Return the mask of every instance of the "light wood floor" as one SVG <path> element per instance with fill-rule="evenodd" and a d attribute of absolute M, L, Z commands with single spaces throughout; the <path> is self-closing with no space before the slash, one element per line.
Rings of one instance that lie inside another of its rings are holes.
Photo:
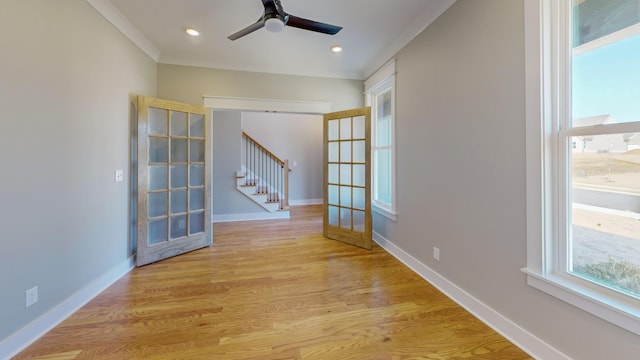
<path fill-rule="evenodd" d="M 291 220 L 226 223 L 214 224 L 214 246 L 133 270 L 69 318 L 16 357 L 20 359 L 491 359 L 530 359 L 527 355 L 453 302 L 378 246 L 371 252 L 322 238 L 321 206 L 293 207 Z"/>

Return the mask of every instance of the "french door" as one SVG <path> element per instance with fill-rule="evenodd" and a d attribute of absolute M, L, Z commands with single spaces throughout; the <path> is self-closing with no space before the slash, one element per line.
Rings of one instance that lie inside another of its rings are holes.
<path fill-rule="evenodd" d="M 323 233 L 325 237 L 367 249 L 372 248 L 371 193 L 371 161 L 370 122 L 370 107 L 362 108 L 332 113 L 324 115 L 324 200 Z"/>
<path fill-rule="evenodd" d="M 212 244 L 210 213 L 210 172 L 211 142 L 208 135 L 210 123 L 209 115 L 205 108 L 171 101 L 139 96 L 138 100 L 137 185 L 138 198 L 137 202 L 137 267 L 207 246 Z"/>

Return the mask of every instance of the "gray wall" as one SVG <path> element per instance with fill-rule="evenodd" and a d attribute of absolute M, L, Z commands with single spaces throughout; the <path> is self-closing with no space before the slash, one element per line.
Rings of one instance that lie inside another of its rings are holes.
<path fill-rule="evenodd" d="M 241 124 L 242 114 L 237 111 L 213 111 L 213 155 L 212 196 L 212 215 L 219 215 L 261 213 L 266 213 L 265 209 L 248 198 L 236 189 L 236 173 L 241 170 Z"/>
<path fill-rule="evenodd" d="M 338 111 L 363 106 L 363 83 L 359 80 L 350 80 L 260 73 L 203 68 L 162 64 L 158 64 L 158 96 L 162 98 L 194 104 L 203 104 L 202 96 L 218 96 L 281 100 L 297 100 L 327 102 L 332 103 L 332 111 Z"/>
<path fill-rule="evenodd" d="M 0 226 L 2 230 L 0 262 L 0 342 L 115 267 L 127 262 L 134 249 L 128 238 L 128 173 L 130 138 L 130 96 L 135 94 L 156 95 L 156 64 L 109 24 L 85 0 L 30 0 L 26 1 L 2 1 L 0 16 L 0 108 L 2 112 L 0 123 L 0 162 L 2 169 L 0 180 Z M 39 287 L 39 303 L 25 310 L 25 290 L 35 285 Z M 125 182 L 114 183 L 114 169 L 124 169 Z"/>
<path fill-rule="evenodd" d="M 291 203 L 306 203 L 322 201 L 323 197 L 323 117 L 319 115 L 252 112 L 243 112 L 242 117 L 242 128 L 251 136 L 279 157 L 290 161 L 289 182 L 290 186 L 289 199 Z"/>
<path fill-rule="evenodd" d="M 374 218 L 375 230 L 395 244 L 467 292 L 556 348 L 575 359 L 630 359 L 640 354 L 640 337 L 527 286 L 521 267 L 526 267 L 525 160 L 525 103 L 524 12 L 523 1 L 503 0 L 460 0 L 397 55 L 397 143 L 398 219 L 395 223 L 380 216 Z M 440 248 L 440 262 L 431 259 L 434 245 Z"/>

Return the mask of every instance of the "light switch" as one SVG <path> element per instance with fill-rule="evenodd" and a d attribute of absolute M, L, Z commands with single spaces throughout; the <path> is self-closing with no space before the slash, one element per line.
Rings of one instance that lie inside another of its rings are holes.
<path fill-rule="evenodd" d="M 115 182 L 122 182 L 124 177 L 122 169 L 119 169 L 115 170 Z"/>

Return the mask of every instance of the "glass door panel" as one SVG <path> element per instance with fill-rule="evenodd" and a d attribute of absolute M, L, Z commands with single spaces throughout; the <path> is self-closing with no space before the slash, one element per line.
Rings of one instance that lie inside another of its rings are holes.
<path fill-rule="evenodd" d="M 192 187 L 204 186 L 204 166 L 202 165 L 190 165 L 189 182 Z"/>
<path fill-rule="evenodd" d="M 338 205 L 339 203 L 339 187 L 335 185 L 329 185 L 328 190 L 328 204 L 331 205 Z"/>
<path fill-rule="evenodd" d="M 149 242 L 148 240 L 149 245 L 153 245 L 164 242 L 167 237 L 167 218 L 161 218 L 163 219 L 151 220 L 149 221 L 148 230 L 149 236 L 148 234 Z"/>
<path fill-rule="evenodd" d="M 341 228 L 348 230 L 352 230 L 351 214 L 351 210 L 350 210 L 346 208 L 340 208 L 340 220 L 339 218 Z"/>
<path fill-rule="evenodd" d="M 177 239 L 186 236 L 187 232 L 186 231 L 186 227 L 187 219 L 186 215 L 171 216 L 171 239 Z"/>
<path fill-rule="evenodd" d="M 351 118 L 342 118 L 344 119 L 340 119 L 340 139 L 343 140 L 351 140 L 352 136 L 351 135 L 352 129 L 352 125 Z"/>
<path fill-rule="evenodd" d="M 185 213 L 187 210 L 187 190 L 179 190 L 177 191 L 171 191 L 171 214 L 181 213 Z"/>
<path fill-rule="evenodd" d="M 204 227 L 205 223 L 204 218 L 204 212 L 193 212 L 195 213 L 190 213 L 189 232 L 191 234 L 195 234 L 199 233 L 204 232 Z"/>
<path fill-rule="evenodd" d="M 158 166 L 149 166 L 149 191 L 158 190 L 164 190 L 168 188 L 167 177 L 167 165 L 162 165 Z"/>
<path fill-rule="evenodd" d="M 149 120 L 148 132 L 150 136 L 155 134 L 160 135 L 166 135 L 168 127 L 168 111 L 165 109 L 153 108 L 149 108 Z"/>
<path fill-rule="evenodd" d="M 189 211 L 203 210 L 205 205 L 204 193 L 204 189 L 191 189 L 189 192 Z"/>
<path fill-rule="evenodd" d="M 336 227 L 339 225 L 338 214 L 339 208 L 335 206 L 329 206 L 328 211 L 328 224 L 331 226 Z"/>
<path fill-rule="evenodd" d="M 182 188 L 187 188 L 187 165 L 172 165 L 170 169 L 171 169 L 171 189 Z"/>
<path fill-rule="evenodd" d="M 166 163 L 168 160 L 168 139 L 164 138 L 150 137 L 149 140 L 149 163 Z"/>
<path fill-rule="evenodd" d="M 363 164 L 355 164 L 357 165 L 353 165 L 353 184 L 354 186 L 365 187 L 367 183 L 367 179 L 366 175 L 367 171 L 367 167 Z"/>
<path fill-rule="evenodd" d="M 187 136 L 187 113 L 183 112 L 172 111 L 170 120 L 171 126 L 171 136 Z"/>
<path fill-rule="evenodd" d="M 353 118 L 353 139 L 364 139 L 368 136 L 366 134 L 367 128 L 366 121 L 367 121 L 365 116 L 357 116 Z"/>
<path fill-rule="evenodd" d="M 328 140 L 330 141 L 334 141 L 339 139 L 339 120 L 329 120 L 328 123 Z"/>
<path fill-rule="evenodd" d="M 189 123 L 189 135 L 192 137 L 197 137 L 204 138 L 204 133 L 205 127 L 204 116 L 199 114 L 190 114 Z"/>
<path fill-rule="evenodd" d="M 150 192 L 148 195 L 148 217 L 151 218 L 166 216 L 167 214 L 167 210 L 168 202 L 167 193 L 163 191 L 164 192 Z"/>
<path fill-rule="evenodd" d="M 190 143 L 190 162 L 204 162 L 205 154 L 204 145 L 204 141 L 198 140 L 191 140 Z"/>
<path fill-rule="evenodd" d="M 349 185 L 353 184 L 352 183 L 352 178 L 351 174 L 352 166 L 351 164 L 340 164 L 340 184 Z"/>

